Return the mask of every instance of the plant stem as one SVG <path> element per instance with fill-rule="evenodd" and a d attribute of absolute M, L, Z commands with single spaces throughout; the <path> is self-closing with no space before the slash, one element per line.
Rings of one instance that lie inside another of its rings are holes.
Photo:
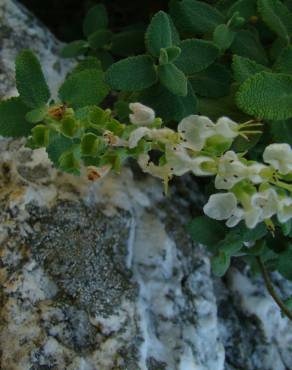
<path fill-rule="evenodd" d="M 277 304 L 283 313 L 292 321 L 292 312 L 288 309 L 280 298 L 277 294 L 273 286 L 267 270 L 263 262 L 259 256 L 256 257 L 256 258 L 267 289 L 269 293 Z"/>

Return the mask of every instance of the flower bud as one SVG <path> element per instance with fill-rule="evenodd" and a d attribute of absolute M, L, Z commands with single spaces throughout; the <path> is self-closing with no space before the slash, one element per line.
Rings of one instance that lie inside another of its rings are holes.
<path fill-rule="evenodd" d="M 130 109 L 133 113 L 129 115 L 131 123 L 141 126 L 146 126 L 152 123 L 155 119 L 155 113 L 151 108 L 144 105 L 140 103 L 136 102 L 137 103 L 130 103 L 129 106 Z"/>

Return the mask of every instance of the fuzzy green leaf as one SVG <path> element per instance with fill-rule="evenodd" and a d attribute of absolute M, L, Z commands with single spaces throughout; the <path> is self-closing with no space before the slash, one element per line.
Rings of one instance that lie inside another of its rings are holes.
<path fill-rule="evenodd" d="M 194 34 L 199 33 L 201 34 L 206 33 L 212 33 L 218 24 L 224 23 L 224 17 L 217 9 L 206 3 L 201 1 L 191 0 L 184 0 L 179 2 L 175 0 L 171 2 L 170 12 L 175 24 L 181 32 Z"/>
<path fill-rule="evenodd" d="M 192 39 L 183 40 L 179 45 L 181 53 L 175 61 L 175 65 L 185 73 L 185 74 L 190 75 L 194 73 L 198 72 L 206 68 L 211 64 L 212 64 L 219 54 L 219 49 L 215 45 L 208 41 L 202 40 Z"/>
<path fill-rule="evenodd" d="M 236 0 L 228 10 L 227 15 L 228 18 L 233 16 L 232 15 L 236 12 L 238 12 L 241 17 L 245 18 L 245 20 L 249 20 L 251 16 L 257 16 L 256 0 Z"/>
<path fill-rule="evenodd" d="M 70 72 L 70 75 L 81 72 L 82 71 L 90 69 L 98 69 L 102 70 L 102 67 L 101 62 L 94 57 L 87 57 L 79 62 L 75 68 Z"/>
<path fill-rule="evenodd" d="M 157 76 L 152 60 L 149 56 L 141 55 L 127 58 L 122 60 L 115 63 L 107 70 L 106 75 L 106 82 L 114 89 L 125 91 L 137 91 L 142 90 L 149 87 L 155 83 Z"/>
<path fill-rule="evenodd" d="M 174 120 L 179 121 L 188 115 L 197 113 L 197 99 L 192 88 L 190 84 L 188 84 L 188 91 L 187 96 L 184 97 L 172 94 L 170 91 L 160 84 L 157 84 L 149 89 L 145 90 L 139 98 L 141 102 L 153 108 L 159 117 L 160 117 L 167 121 L 170 120 Z"/>
<path fill-rule="evenodd" d="M 243 111 L 253 116 L 264 119 L 278 120 L 287 119 L 292 117 L 292 76 L 281 74 L 275 74 L 267 72 L 261 72 L 256 74 L 245 81 L 240 88 L 236 98 L 237 104 Z"/>
<path fill-rule="evenodd" d="M 278 57 L 273 67 L 276 71 L 289 74 L 292 74 L 292 47 L 291 45 L 286 48 L 282 50 L 282 51 Z"/>
<path fill-rule="evenodd" d="M 26 120 L 31 123 L 37 123 L 43 120 L 45 117 L 48 111 L 48 107 L 46 106 L 42 106 L 44 107 L 37 108 L 28 112 L 25 117 Z"/>
<path fill-rule="evenodd" d="M 34 144 L 38 147 L 45 147 L 48 145 L 49 139 L 49 131 L 48 127 L 42 124 L 39 124 L 32 129 L 32 136 Z"/>
<path fill-rule="evenodd" d="M 154 56 L 158 57 L 160 53 L 160 49 L 170 47 L 174 45 L 177 41 L 177 37 L 174 30 L 169 17 L 165 12 L 161 11 L 155 14 L 152 18 L 150 23 L 147 29 L 145 37 L 146 46 L 149 52 Z"/>
<path fill-rule="evenodd" d="M 174 47 L 170 47 L 166 49 L 167 54 L 168 58 L 168 61 L 171 62 L 172 62 L 178 58 L 181 53 L 181 49 L 179 47 L 173 46 Z"/>
<path fill-rule="evenodd" d="M 234 75 L 234 78 L 237 82 L 242 83 L 247 79 L 253 75 L 259 72 L 264 71 L 268 71 L 269 69 L 263 65 L 259 64 L 252 60 L 251 59 L 234 55 L 233 58 L 232 67 Z"/>
<path fill-rule="evenodd" d="M 235 36 L 235 32 L 230 29 L 226 24 L 219 24 L 215 29 L 213 35 L 213 41 L 214 43 L 219 49 L 224 51 L 230 47 L 233 41 Z"/>
<path fill-rule="evenodd" d="M 258 9 L 261 16 L 264 21 L 272 31 L 274 31 L 278 36 L 289 40 L 289 36 L 292 31 L 292 15 L 289 11 L 287 7 L 279 0 L 258 0 Z"/>
<path fill-rule="evenodd" d="M 257 36 L 252 32 L 248 30 L 241 30 L 236 33 L 235 38 L 231 46 L 231 50 L 233 54 L 236 54 L 240 56 L 247 57 L 261 64 L 266 65 L 268 62 L 265 50 L 261 44 Z"/>
<path fill-rule="evenodd" d="M 203 71 L 195 74 L 189 80 L 194 90 L 198 95 L 212 98 L 216 98 L 228 95 L 230 91 L 231 74 L 228 68 L 221 64 L 215 63 Z"/>
<path fill-rule="evenodd" d="M 50 97 L 50 94 L 48 86 L 46 82 L 39 62 L 35 55 L 30 50 L 24 49 L 17 55 L 15 64 L 16 70 L 16 85 L 21 98 L 24 102 L 24 103 L 33 108 L 41 107 L 40 106 L 47 103 Z"/>
<path fill-rule="evenodd" d="M 112 32 L 108 30 L 102 29 L 103 30 L 98 30 L 91 34 L 88 38 L 88 42 L 91 48 L 93 49 L 97 49 L 101 48 L 107 44 L 109 44 L 112 38 Z"/>
<path fill-rule="evenodd" d="M 158 68 L 158 75 L 161 82 L 169 91 L 176 95 L 185 96 L 187 95 L 187 79 L 183 72 L 177 68 L 174 64 L 170 63 L 164 65 L 160 65 Z"/>
<path fill-rule="evenodd" d="M 76 133 L 78 129 L 78 126 L 76 120 L 70 117 L 65 117 L 61 122 L 62 131 L 63 135 L 70 138 L 73 137 Z"/>
<path fill-rule="evenodd" d="M 213 273 L 217 276 L 220 277 L 224 275 L 228 269 L 230 265 L 230 256 L 225 253 L 221 251 L 218 254 L 218 255 L 212 257 L 211 260 L 211 265 Z"/>
<path fill-rule="evenodd" d="M 58 133 L 54 132 L 50 132 L 48 145 L 46 149 L 49 158 L 58 169 L 59 165 L 59 160 L 60 156 L 70 148 L 72 147 L 73 143 L 72 139 L 70 139 Z"/>
<path fill-rule="evenodd" d="M 96 31 L 102 29 L 106 29 L 108 25 L 108 17 L 106 9 L 104 5 L 102 4 L 97 4 L 88 11 L 84 20 L 83 25 L 83 29 L 84 35 L 88 37 L 90 35 Z"/>
<path fill-rule="evenodd" d="M 86 41 L 82 40 L 78 40 L 71 42 L 64 47 L 63 48 L 60 53 L 61 57 L 66 58 L 70 58 L 78 56 L 84 54 L 88 47 L 88 43 Z"/>
<path fill-rule="evenodd" d="M 62 85 L 59 91 L 59 96 L 62 101 L 67 103 L 74 108 L 80 108 L 87 105 L 97 105 L 105 98 L 109 91 L 108 87 L 104 81 L 104 75 L 102 71 L 98 69 L 90 69 L 79 72 L 80 73 L 75 73 L 68 77 Z"/>
<path fill-rule="evenodd" d="M 7 137 L 20 137 L 29 135 L 33 124 L 26 121 L 25 117 L 27 113 L 30 109 L 25 105 L 19 97 L 14 97 L 16 98 L 11 98 L 0 102 L 0 135 Z"/>
<path fill-rule="evenodd" d="M 81 154 L 84 156 L 90 156 L 94 157 L 97 156 L 97 155 L 100 150 L 102 146 L 102 144 L 99 137 L 92 133 L 87 133 L 82 137 L 81 146 Z"/>
<path fill-rule="evenodd" d="M 283 252 L 279 254 L 279 257 L 277 266 L 279 271 L 286 279 L 291 280 L 292 280 L 292 246 L 290 245 L 288 249 Z"/>
<path fill-rule="evenodd" d="M 193 240 L 204 245 L 209 246 L 215 245 L 224 238 L 226 232 L 226 228 L 223 223 L 221 223 L 206 216 L 200 216 L 192 220 L 187 227 L 187 230 L 190 234 Z"/>
<path fill-rule="evenodd" d="M 268 122 L 273 139 L 274 142 L 283 143 L 287 143 L 292 146 L 292 117 L 291 119 L 278 121 L 268 121 Z"/>

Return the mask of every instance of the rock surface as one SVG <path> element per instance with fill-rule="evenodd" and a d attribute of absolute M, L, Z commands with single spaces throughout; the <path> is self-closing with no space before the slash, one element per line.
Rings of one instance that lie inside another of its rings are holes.
<path fill-rule="evenodd" d="M 93 184 L 84 179 L 58 173 L 51 165 L 43 150 L 33 152 L 23 147 L 23 141 L 0 139 L 0 368 L 4 370 L 115 370 L 288 370 L 292 368 L 292 325 L 283 317 L 264 289 L 261 278 L 250 278 L 247 267 L 240 269 L 233 268 L 223 280 L 216 279 L 211 275 L 208 255 L 203 247 L 193 244 L 184 231 L 192 212 L 189 205 L 196 209 L 200 201 L 192 182 L 190 192 L 187 178 L 173 188 L 169 197 L 163 197 L 161 184 L 153 179 L 132 173 L 129 168 L 125 168 L 120 176 L 111 174 L 99 182 Z M 16 51 L 23 47 L 35 47 L 51 80 L 57 84 L 68 67 L 64 63 L 61 69 L 53 69 L 59 44 L 49 32 L 18 4 L 9 0 L 0 0 L 0 44 L 4 48 L 0 55 L 0 94 L 5 97 L 13 92 L 13 61 Z M 292 294 L 292 287 L 275 275 L 275 284 L 284 292 Z M 22 30 L 13 34 L 14 29 Z"/>

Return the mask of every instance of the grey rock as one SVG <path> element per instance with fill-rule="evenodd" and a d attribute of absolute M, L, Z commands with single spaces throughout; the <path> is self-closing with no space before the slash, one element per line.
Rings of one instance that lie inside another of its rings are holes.
<path fill-rule="evenodd" d="M 44 151 L 40 150 L 33 152 L 23 146 L 24 140 L 0 139 L 0 368 L 4 370 L 198 370 L 290 370 L 292 362 L 292 326 L 280 313 L 277 307 L 267 294 L 260 277 L 252 277 L 247 266 L 233 267 L 225 278 L 220 280 L 213 277 L 210 271 L 209 256 L 204 247 L 193 244 L 185 230 L 185 225 L 203 202 L 192 179 L 185 177 L 172 186 L 170 196 L 163 197 L 161 183 L 126 167 L 119 176 L 112 174 L 92 185 L 86 179 L 59 173 L 53 168 Z M 43 25 L 14 0 L 0 0 L 0 95 L 7 96 L 14 92 L 13 63 L 16 52 L 24 47 L 33 47 L 37 52 L 55 89 L 70 66 L 62 61 L 59 67 L 55 65 L 60 44 Z M 275 274 L 273 280 L 276 288 L 286 295 L 292 294 L 292 286 Z"/>

